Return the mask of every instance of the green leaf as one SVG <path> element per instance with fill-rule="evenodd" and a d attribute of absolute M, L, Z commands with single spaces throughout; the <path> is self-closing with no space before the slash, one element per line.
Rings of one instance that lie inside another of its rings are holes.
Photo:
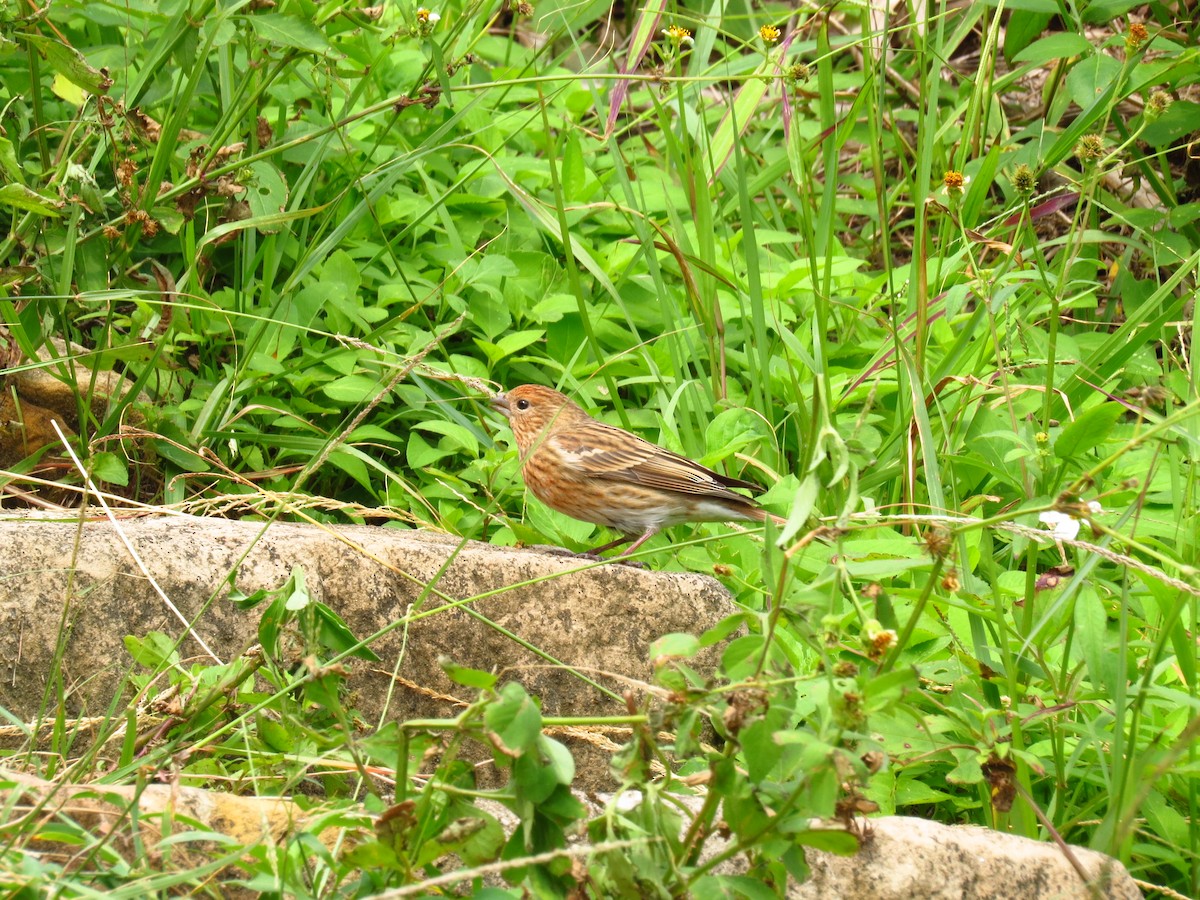
<path fill-rule="evenodd" d="M 295 749 L 295 741 L 285 725 L 260 714 L 255 716 L 255 724 L 258 735 L 269 750 L 281 753 L 292 753 Z"/>
<path fill-rule="evenodd" d="M 127 487 L 129 481 L 128 470 L 123 457 L 111 452 L 97 452 L 91 459 L 91 473 L 93 477 L 108 483 Z"/>
<path fill-rule="evenodd" d="M 1015 57 L 1043 32 L 1046 26 L 1052 20 L 1055 3 L 1046 4 L 1051 8 L 1051 12 L 1028 11 L 1021 15 L 1012 15 L 1005 30 L 1003 51 L 1006 61 L 1012 63 Z"/>
<path fill-rule="evenodd" d="M 496 343 L 477 338 L 476 343 L 488 357 L 489 362 L 495 364 L 542 339 L 546 333 L 542 330 L 525 330 L 504 335 Z"/>
<path fill-rule="evenodd" d="M 741 747 L 749 779 L 755 783 L 766 781 L 783 754 L 783 747 L 774 740 L 774 734 L 782 724 L 782 715 L 774 710 L 768 716 L 751 723 L 736 735 Z"/>
<path fill-rule="evenodd" d="M 700 648 L 699 639 L 693 635 L 685 633 L 671 633 L 660 637 L 651 644 L 649 652 L 650 659 L 653 664 L 663 657 L 684 658 L 691 658 Z"/>
<path fill-rule="evenodd" d="M 774 77 L 776 62 L 768 56 L 742 83 L 725 115 L 713 135 L 708 154 L 714 164 L 709 183 L 715 185 L 718 175 L 732 154 L 734 142 L 742 135 L 755 119 L 755 114 Z"/>
<path fill-rule="evenodd" d="M 313 600 L 307 589 L 305 572 L 301 566 L 297 565 L 292 568 L 291 577 L 284 590 L 285 602 L 285 609 L 294 612 L 306 608 Z"/>
<path fill-rule="evenodd" d="M 449 847 L 460 856 L 468 866 L 475 866 L 494 861 L 498 858 L 506 839 L 503 828 L 496 819 L 487 813 L 476 808 L 472 808 L 472 816 L 457 819 L 437 838 L 441 842 L 450 841 Z M 476 893 L 475 897 L 480 897 L 482 893 Z"/>
<path fill-rule="evenodd" d="M 0 136 L 0 169 L 10 182 L 24 183 L 24 175 L 17 159 L 14 146 L 8 138 Z"/>
<path fill-rule="evenodd" d="M 795 833 L 795 839 L 799 844 L 843 856 L 853 856 L 858 852 L 859 842 L 856 836 L 846 831 L 831 829 L 816 829 Z"/>
<path fill-rule="evenodd" d="M 366 402 L 381 390 L 381 386 L 378 380 L 364 375 L 352 374 L 337 379 L 322 386 L 322 392 L 331 399 L 341 403 L 354 405 Z"/>
<path fill-rule="evenodd" d="M 946 782 L 959 786 L 963 786 L 979 784 L 984 778 L 978 751 L 973 748 L 959 748 L 951 750 L 951 754 L 957 761 L 957 765 L 945 774 Z"/>
<path fill-rule="evenodd" d="M 453 451 L 447 450 L 432 446 L 418 433 L 414 431 L 410 435 L 406 447 L 406 457 L 409 467 L 413 469 L 421 469 L 434 463 L 447 455 L 451 455 Z"/>
<path fill-rule="evenodd" d="M 575 777 L 575 765 L 573 757 L 567 747 L 555 740 L 543 734 L 538 737 L 537 746 L 545 760 L 546 766 L 554 777 L 559 785 L 570 785 Z"/>
<path fill-rule="evenodd" d="M 1104 402 L 1083 412 L 1064 428 L 1055 443 L 1054 447 L 1055 455 L 1064 460 L 1080 458 L 1085 454 L 1094 450 L 1108 437 L 1117 420 L 1124 414 L 1125 407 L 1115 402 Z"/>
<path fill-rule="evenodd" d="M 573 295 L 562 293 L 548 295 L 533 306 L 527 313 L 528 317 L 537 323 L 548 323 L 560 321 L 564 316 L 578 312 L 578 302 Z"/>
<path fill-rule="evenodd" d="M 515 682 L 509 682 L 501 689 L 498 699 L 487 706 L 484 715 L 484 723 L 499 741 L 497 762 L 503 762 L 504 755 L 519 756 L 533 747 L 541 732 L 541 714 L 538 707 L 522 686 Z"/>
<path fill-rule="evenodd" d="M 1090 41 L 1082 35 L 1072 32 L 1060 32 L 1037 41 L 1020 52 L 1013 58 L 1014 62 L 1028 62 L 1041 65 L 1052 60 L 1084 55 L 1093 49 Z"/>
<path fill-rule="evenodd" d="M 1092 685 L 1109 697 L 1113 696 L 1119 675 L 1118 664 L 1124 665 L 1125 659 L 1110 643 L 1108 619 L 1100 598 L 1094 591 L 1081 591 L 1074 599 L 1074 620 L 1079 650 L 1086 664 Z"/>
<path fill-rule="evenodd" d="M 34 47 L 43 55 L 54 70 L 77 86 L 93 94 L 106 94 L 113 83 L 105 70 L 98 70 L 89 65 L 84 57 L 77 50 L 59 41 L 37 34 L 20 33 L 15 36 Z"/>
<path fill-rule="evenodd" d="M 1093 0 L 1083 5 L 1083 13 L 1082 18 L 1084 22 L 1094 24 L 1109 23 L 1141 4 L 1138 0 Z"/>
<path fill-rule="evenodd" d="M 443 656 L 439 660 L 439 665 L 448 678 L 461 685 L 484 690 L 492 690 L 498 680 L 496 675 L 482 670 L 466 667 L 455 663 L 447 657 Z"/>
<path fill-rule="evenodd" d="M 286 180 L 276 167 L 261 160 L 248 166 L 251 176 L 246 183 L 246 201 L 250 208 L 253 216 L 263 218 L 263 223 L 258 226 L 258 230 L 265 233 L 274 233 L 279 231 L 282 225 L 273 219 L 285 211 L 288 201 L 288 186 Z"/>
<path fill-rule="evenodd" d="M 475 434 L 468 428 L 460 424 L 443 420 L 435 419 L 418 423 L 414 427 L 423 431 L 439 434 L 444 436 L 443 444 L 448 444 L 451 449 L 460 449 L 473 456 L 477 456 L 479 451 L 478 441 Z"/>
<path fill-rule="evenodd" d="M 1121 69 L 1121 63 L 1107 54 L 1096 53 L 1076 64 L 1067 75 L 1066 85 L 1071 97 L 1080 108 L 1086 110 L 1108 89 L 1117 82 Z"/>
<path fill-rule="evenodd" d="M 0 186 L 0 203 L 19 209 L 55 218 L 61 217 L 61 211 L 65 206 L 64 202 L 41 194 L 21 184 L 11 183 Z"/>
<path fill-rule="evenodd" d="M 726 458 L 744 447 L 761 439 L 763 430 L 762 419 L 746 408 L 731 408 L 718 413 L 708 424 L 705 434 L 705 454 L 708 459 L 715 460 Z"/>
<path fill-rule="evenodd" d="M 175 648 L 175 641 L 163 632 L 151 631 L 142 640 L 132 636 L 124 636 L 123 642 L 127 650 L 136 663 L 149 669 L 158 669 L 164 666 L 178 664 L 178 654 Z"/>
<path fill-rule="evenodd" d="M 576 202 L 584 199 L 583 194 L 586 181 L 586 174 L 587 170 L 584 160 L 579 132 L 571 131 L 564 140 L 562 150 L 561 181 L 564 198 L 569 202 Z"/>
<path fill-rule="evenodd" d="M 270 43 L 322 55 L 328 52 L 332 49 L 325 35 L 308 20 L 295 16 L 277 13 L 261 13 L 249 17 L 250 24 L 259 37 Z"/>
<path fill-rule="evenodd" d="M 735 681 L 748 676 L 754 672 L 761 654 L 764 640 L 763 635 L 747 635 L 737 638 L 726 647 L 722 657 L 722 668 L 728 678 Z"/>
<path fill-rule="evenodd" d="M 326 647 L 338 654 L 348 651 L 353 647 L 352 656 L 369 661 L 379 661 L 379 657 L 367 646 L 356 647 L 359 641 L 342 618 L 328 606 L 319 602 L 314 602 L 313 607 L 316 617 L 320 642 Z"/>

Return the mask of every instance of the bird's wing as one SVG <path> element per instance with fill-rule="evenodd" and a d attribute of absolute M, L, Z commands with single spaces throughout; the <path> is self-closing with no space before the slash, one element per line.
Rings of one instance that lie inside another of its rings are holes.
<path fill-rule="evenodd" d="M 749 499 L 728 489 L 733 487 L 761 492 L 761 486 L 722 475 L 684 457 L 661 448 L 623 430 L 593 420 L 553 434 L 549 440 L 563 464 L 587 476 L 606 480 L 621 481 L 683 493 L 737 498 L 744 501 Z"/>

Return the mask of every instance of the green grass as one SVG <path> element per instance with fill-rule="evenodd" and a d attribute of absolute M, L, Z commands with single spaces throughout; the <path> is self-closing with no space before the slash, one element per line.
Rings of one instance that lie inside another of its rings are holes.
<path fill-rule="evenodd" d="M 77 453 L 111 492 L 186 509 L 340 522 L 372 520 L 385 507 L 394 527 L 426 527 L 498 544 L 553 542 L 579 549 L 607 538 L 526 498 L 509 437 L 485 403 L 484 385 L 552 384 L 609 420 L 736 476 L 773 484 L 765 502 L 789 520 L 778 546 L 714 525 L 652 540 L 642 557 L 658 569 L 718 573 L 739 606 L 728 627 L 745 626 L 711 685 L 669 666 L 660 676 L 683 700 L 673 708 L 638 707 L 639 723 L 676 723 L 685 771 L 703 770 L 762 886 L 804 870 L 798 848 L 814 838 L 783 823 L 835 812 L 843 782 L 881 808 L 1048 838 L 1039 811 L 1065 839 L 1113 854 L 1150 885 L 1200 894 L 1196 767 L 1200 396 L 1195 338 L 1200 202 L 1185 173 L 1198 74 L 1196 29 L 1166 4 L 933 8 L 927 20 L 875 18 L 864 8 L 792 12 L 791 4 L 631 7 L 622 21 L 604 4 L 539 4 L 532 14 L 454 1 L 422 23 L 414 7 L 292 2 L 260 7 L 193 2 L 0 7 L 1 177 L 0 336 L 31 360 L 54 338 L 73 341 L 87 366 L 121 369 L 138 389 L 94 413 L 79 382 Z M 471 789 L 452 757 L 435 781 L 369 800 L 369 814 L 410 798 L 418 827 L 306 869 L 307 843 L 253 849 L 254 889 L 330 898 L 418 882 L 436 854 L 456 848 L 469 866 L 495 858 L 494 823 L 483 820 L 477 847 L 435 837 L 470 806 Z M 180 686 L 234 677 L 238 739 L 182 769 L 197 784 L 253 769 L 274 791 L 311 777 L 287 758 L 373 761 L 420 760 L 425 729 L 384 730 L 364 748 L 316 740 L 324 725 L 291 700 L 296 678 L 271 660 L 259 674 L 171 668 Z M 547 765 L 513 769 L 511 804 L 539 837 L 503 848 L 506 860 L 548 850 L 575 818 L 568 768 L 524 692 L 458 672 L 480 699 L 470 716 L 441 726 L 461 742 L 484 742 L 512 717 L 510 740 Z M 589 872 L 607 890 L 643 890 L 637 871 L 677 891 L 716 892 L 719 883 L 679 839 L 677 814 L 664 799 L 643 819 L 592 822 L 596 840 L 663 840 L 591 859 Z M 0 885 L 61 896 L 168 888 L 97 851 L 69 875 L 30 852 L 37 828 L 25 821 L 0 827 Z M 135 755 L 100 775 L 56 698 L 47 697 L 60 754 L 49 764 L 28 745 L 8 759 L 53 777 L 130 784 Z M 7 465 L 0 486 L 47 492 L 40 478 L 80 483 L 51 447 Z M 209 714 L 197 708 L 136 764 L 155 767 L 211 735 Z M 321 778 L 329 816 L 364 824 L 353 774 Z M 570 883 L 561 860 L 509 872 L 531 890 L 552 896 Z M 1029 530 L 1047 510 L 1082 518 L 1080 533 L 1057 544 Z M 648 727 L 622 756 L 630 786 L 647 786 Z M 172 655 L 162 648 L 139 658 L 141 684 Z M 693 728 L 716 720 L 720 747 L 696 745 Z M 670 24 L 691 29 L 691 45 L 662 35 Z M 321 649 L 329 659 L 348 652 L 348 636 Z M 336 679 L 319 687 L 340 716 Z M 758 28 L 775 24 L 783 40 L 766 44 Z M 219 892 L 200 870 L 183 880 Z"/>

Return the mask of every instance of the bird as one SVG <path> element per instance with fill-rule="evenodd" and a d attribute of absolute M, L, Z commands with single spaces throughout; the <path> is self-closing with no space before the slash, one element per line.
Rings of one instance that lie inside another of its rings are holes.
<path fill-rule="evenodd" d="M 489 404 L 509 420 L 516 442 L 526 487 L 544 504 L 568 516 L 619 531 L 624 536 L 582 555 L 593 556 L 633 541 L 619 556 L 629 556 L 664 527 L 686 522 L 771 521 L 783 525 L 786 520 L 763 509 L 757 501 L 734 490 L 762 492 L 762 486 L 715 472 L 686 457 L 667 450 L 625 430 L 596 420 L 565 394 L 537 384 L 524 384 L 493 396 Z"/>

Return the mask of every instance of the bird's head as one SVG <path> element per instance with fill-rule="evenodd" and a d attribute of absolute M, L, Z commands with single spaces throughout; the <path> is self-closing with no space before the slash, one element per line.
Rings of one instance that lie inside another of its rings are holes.
<path fill-rule="evenodd" d="M 586 417 L 586 413 L 564 394 L 539 385 L 525 384 L 495 395 L 490 401 L 491 406 L 508 418 L 520 451 L 524 454 L 539 438 L 543 438 L 552 429 L 573 420 L 578 416 Z"/>

